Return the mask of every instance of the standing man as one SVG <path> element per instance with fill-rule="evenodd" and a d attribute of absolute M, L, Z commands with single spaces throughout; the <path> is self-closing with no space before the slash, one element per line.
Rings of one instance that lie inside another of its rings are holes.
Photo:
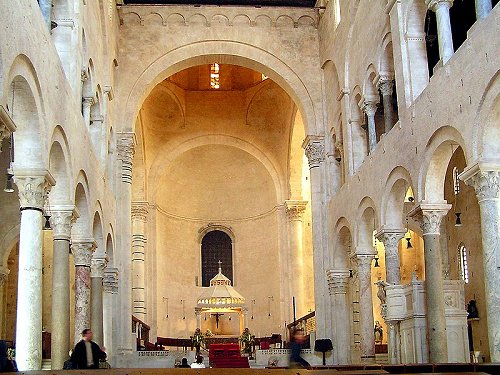
<path fill-rule="evenodd" d="M 70 359 L 73 364 L 73 367 L 77 369 L 99 369 L 99 360 L 103 360 L 106 358 L 106 354 L 99 346 L 99 345 L 92 341 L 93 335 L 92 331 L 89 329 L 84 329 L 82 332 L 82 340 L 76 344 Z"/>

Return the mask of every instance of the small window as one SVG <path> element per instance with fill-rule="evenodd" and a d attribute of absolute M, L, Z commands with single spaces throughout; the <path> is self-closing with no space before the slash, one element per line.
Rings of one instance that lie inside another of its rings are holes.
<path fill-rule="evenodd" d="M 218 63 L 215 63 L 211 65 L 210 79 L 210 87 L 213 89 L 219 89 L 220 87 L 220 67 Z"/>
<path fill-rule="evenodd" d="M 453 178 L 454 190 L 454 194 L 457 195 L 460 193 L 460 187 L 459 172 L 457 167 L 454 167 L 453 170 Z"/>
<path fill-rule="evenodd" d="M 459 254 L 460 266 L 461 276 L 464 281 L 467 284 L 469 282 L 468 261 L 467 254 L 467 250 L 466 248 L 462 243 L 459 247 Z"/>

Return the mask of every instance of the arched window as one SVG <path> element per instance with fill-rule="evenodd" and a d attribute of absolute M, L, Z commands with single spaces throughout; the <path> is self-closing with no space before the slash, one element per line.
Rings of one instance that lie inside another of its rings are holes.
<path fill-rule="evenodd" d="M 222 273 L 231 280 L 232 285 L 233 283 L 232 247 L 232 240 L 229 235 L 222 231 L 218 230 L 214 230 L 209 232 L 203 237 L 201 245 L 202 287 L 206 287 L 210 286 L 210 280 L 218 273 L 219 261 L 222 261 Z"/>
<path fill-rule="evenodd" d="M 460 244 L 459 249 L 459 254 L 460 268 L 461 276 L 465 283 L 467 284 L 469 281 L 468 262 L 466 245 Z"/>

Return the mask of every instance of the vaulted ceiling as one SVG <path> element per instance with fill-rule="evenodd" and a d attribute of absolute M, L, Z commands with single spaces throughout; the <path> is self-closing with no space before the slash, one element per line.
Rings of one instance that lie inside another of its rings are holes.
<path fill-rule="evenodd" d="M 300 7 L 314 7 L 315 0 L 124 0 L 124 4 L 134 4 L 157 5 L 171 5 L 175 4 L 198 5 L 226 5 L 249 6 L 277 6 Z"/>

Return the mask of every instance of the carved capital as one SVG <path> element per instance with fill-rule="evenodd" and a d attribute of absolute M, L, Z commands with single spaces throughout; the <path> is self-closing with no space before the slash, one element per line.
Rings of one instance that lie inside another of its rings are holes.
<path fill-rule="evenodd" d="M 358 267 L 358 271 L 360 275 L 361 276 L 359 277 L 368 275 L 371 271 L 371 264 L 376 254 L 356 254 L 356 262 Z"/>
<path fill-rule="evenodd" d="M 387 76 L 382 76 L 379 81 L 378 83 L 378 87 L 380 90 L 383 96 L 391 96 L 393 92 L 394 85 L 394 81 L 391 77 Z"/>
<path fill-rule="evenodd" d="M 487 200 L 493 200 L 500 199 L 500 165 L 492 166 L 476 164 L 462 173 L 459 177 L 468 185 L 474 187 L 479 202 Z"/>
<path fill-rule="evenodd" d="M 418 221 L 422 229 L 423 235 L 440 235 L 440 226 L 442 218 L 446 215 L 451 207 L 451 205 L 447 204 L 431 204 L 421 203 L 409 212 L 408 215 Z"/>
<path fill-rule="evenodd" d="M 72 241 L 71 250 L 74 257 L 74 263 L 76 267 L 81 266 L 90 268 L 91 266 L 93 251 L 97 248 L 95 241 L 91 240 Z"/>
<path fill-rule="evenodd" d="M 132 202 L 131 211 L 131 215 L 133 220 L 134 219 L 140 220 L 145 222 L 147 221 L 148 209 L 149 205 L 148 202 Z"/>
<path fill-rule="evenodd" d="M 341 294 L 345 294 L 347 293 L 350 274 L 349 270 L 327 270 L 327 276 L 329 291 L 330 295 Z"/>
<path fill-rule="evenodd" d="M 92 97 L 83 97 L 82 99 L 82 103 L 83 107 L 88 107 L 92 106 L 95 102 L 95 99 Z"/>
<path fill-rule="evenodd" d="M 362 111 L 369 117 L 374 117 L 377 109 L 378 104 L 376 102 L 372 101 L 364 101 L 361 107 Z"/>
<path fill-rule="evenodd" d="M 308 202 L 306 201 L 287 200 L 286 202 L 285 200 L 286 211 L 288 218 L 293 221 L 294 220 L 301 221 L 306 208 Z"/>
<path fill-rule="evenodd" d="M 74 223 L 79 216 L 78 212 L 75 207 L 69 207 L 65 208 L 61 207 L 57 208 L 51 208 L 50 215 L 50 222 L 53 232 L 53 238 L 56 240 L 70 240 L 71 234 L 71 228 Z"/>
<path fill-rule="evenodd" d="M 375 237 L 384 244 L 386 252 L 393 252 L 398 250 L 399 241 L 404 237 L 405 233 L 405 229 L 391 229 L 385 228 L 380 230 L 376 233 Z"/>
<path fill-rule="evenodd" d="M 42 211 L 44 207 L 48 194 L 53 186 L 56 184 L 51 174 L 46 170 L 18 170 L 14 169 L 14 181 L 18 188 L 21 209 L 32 208 Z"/>
<path fill-rule="evenodd" d="M 135 146 L 136 142 L 135 138 L 135 134 L 131 132 L 122 132 L 117 134 L 117 140 L 116 145 L 117 157 L 122 163 L 122 182 L 131 184 L 132 180 L 132 169 L 133 159 L 135 152 Z"/>
<path fill-rule="evenodd" d="M 87 81 L 89 77 L 87 69 L 83 69 L 81 72 L 81 82 L 83 82 Z"/>
<path fill-rule="evenodd" d="M 316 136 L 308 135 L 304 141 L 302 146 L 308 159 L 309 168 L 311 169 L 317 167 L 319 167 L 321 163 L 325 161 L 325 153 L 324 136 Z"/>
<path fill-rule="evenodd" d="M 108 293 L 117 294 L 118 292 L 118 281 L 119 273 L 117 268 L 107 268 L 104 270 L 103 277 L 103 288 L 104 292 Z"/>
<path fill-rule="evenodd" d="M 105 269 L 107 265 L 108 261 L 107 259 L 103 257 L 98 257 L 100 258 L 92 258 L 91 261 L 91 277 L 99 278 L 103 278 Z"/>
<path fill-rule="evenodd" d="M 427 6 L 427 8 L 435 12 L 439 6 L 445 6 L 449 9 L 453 5 L 453 1 L 455 0 L 425 0 L 425 2 Z"/>

